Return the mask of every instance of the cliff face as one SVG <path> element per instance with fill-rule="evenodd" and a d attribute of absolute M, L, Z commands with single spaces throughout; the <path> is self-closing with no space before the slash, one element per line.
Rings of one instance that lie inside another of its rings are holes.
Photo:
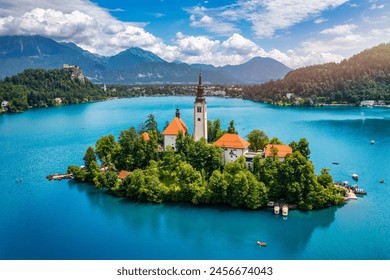
<path fill-rule="evenodd" d="M 85 84 L 85 78 L 83 72 L 81 68 L 75 65 L 72 65 L 64 64 L 63 69 L 71 72 L 71 76 L 72 80 L 77 79 L 83 84 Z"/>

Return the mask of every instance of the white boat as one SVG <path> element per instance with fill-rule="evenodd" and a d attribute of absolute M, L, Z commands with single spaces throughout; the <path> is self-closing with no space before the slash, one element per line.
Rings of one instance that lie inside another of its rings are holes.
<path fill-rule="evenodd" d="M 373 140 L 371 140 L 371 144 L 374 144 L 376 142 Z"/>
<path fill-rule="evenodd" d="M 282 214 L 284 217 L 288 216 L 288 206 L 287 205 L 283 205 L 282 208 Z"/>
<path fill-rule="evenodd" d="M 274 214 L 278 215 L 280 210 L 280 206 L 279 205 L 275 205 L 274 208 Z"/>
<path fill-rule="evenodd" d="M 352 177 L 354 180 L 358 180 L 358 175 L 354 173 L 353 172 Z"/>

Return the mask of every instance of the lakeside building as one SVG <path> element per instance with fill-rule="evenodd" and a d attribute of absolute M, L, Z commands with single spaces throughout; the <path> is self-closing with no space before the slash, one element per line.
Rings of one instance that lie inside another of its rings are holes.
<path fill-rule="evenodd" d="M 163 145 L 163 149 L 166 150 L 168 146 L 172 147 L 175 151 L 176 149 L 176 139 L 180 131 L 184 135 L 188 132 L 188 128 L 184 122 L 180 117 L 180 112 L 178 107 L 176 110 L 176 115 L 175 117 L 163 132 L 163 140 L 164 144 Z"/>
<path fill-rule="evenodd" d="M 123 180 L 133 172 L 131 172 L 123 170 L 121 171 L 120 171 L 118 175 L 118 179 Z"/>
<path fill-rule="evenodd" d="M 280 161 L 284 161 L 285 157 L 289 154 L 293 154 L 292 149 L 290 146 L 283 144 L 267 144 L 264 148 L 264 156 L 265 158 L 270 157 L 277 156 Z"/>
<path fill-rule="evenodd" d="M 226 163 L 235 161 L 239 157 L 248 153 L 250 143 L 241 137 L 237 134 L 234 134 L 226 133 L 217 140 L 217 141 L 212 145 L 221 147 L 223 150 L 223 160 L 224 164 Z"/>
<path fill-rule="evenodd" d="M 150 140 L 150 137 L 148 133 L 147 132 L 143 132 L 141 135 L 144 140 L 145 142 L 146 140 L 146 142 Z"/>

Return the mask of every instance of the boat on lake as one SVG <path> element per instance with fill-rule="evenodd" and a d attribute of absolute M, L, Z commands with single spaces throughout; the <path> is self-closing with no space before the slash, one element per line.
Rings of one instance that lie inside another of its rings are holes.
<path fill-rule="evenodd" d="M 357 174 L 353 173 L 352 176 L 352 177 L 354 180 L 358 180 L 359 179 Z"/>
<path fill-rule="evenodd" d="M 289 211 L 288 205 L 283 205 L 282 208 L 282 216 L 286 217 L 287 215 L 288 217 L 288 209 Z"/>
<path fill-rule="evenodd" d="M 371 144 L 375 144 L 375 141 L 373 140 L 371 140 Z"/>
<path fill-rule="evenodd" d="M 258 241 L 256 243 L 260 246 L 265 247 L 268 245 L 264 242 Z"/>
<path fill-rule="evenodd" d="M 365 195 L 368 193 L 366 192 L 362 189 L 358 189 L 357 187 L 354 191 L 355 194 L 360 195 Z"/>
<path fill-rule="evenodd" d="M 280 210 L 280 206 L 279 205 L 275 205 L 274 208 L 274 214 L 278 215 Z"/>
<path fill-rule="evenodd" d="M 383 179 L 378 182 L 383 183 L 384 183 L 384 180 Z"/>

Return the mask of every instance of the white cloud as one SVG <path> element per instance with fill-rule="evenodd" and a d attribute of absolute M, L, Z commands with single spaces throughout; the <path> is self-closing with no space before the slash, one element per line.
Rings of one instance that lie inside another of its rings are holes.
<path fill-rule="evenodd" d="M 321 34 L 332 35 L 340 35 L 351 34 L 353 30 L 357 28 L 357 26 L 352 24 L 346 24 L 344 25 L 338 25 L 332 28 L 326 29 L 320 32 Z"/>
<path fill-rule="evenodd" d="M 0 0 L 0 20 L 0 35 L 40 35 L 63 41 L 72 41 L 88 51 L 105 55 L 111 55 L 130 47 L 150 48 L 161 43 L 161 40 L 150 33 L 146 32 L 143 27 L 144 23 L 121 22 L 110 15 L 107 11 L 88 1 L 76 0 L 67 0 L 65 5 L 63 1 L 55 0 L 36 0 L 33 5 L 31 1 L 23 0 L 19 0 L 17 5 L 13 3 L 4 4 L 4 0 Z"/>
<path fill-rule="evenodd" d="M 356 34 L 350 34 L 348 35 L 334 38 L 329 40 L 315 39 L 303 42 L 302 45 L 302 50 L 307 53 L 316 52 L 338 52 L 344 50 L 351 50 L 357 48 L 355 47 L 361 45 L 371 38 L 367 37 L 364 37 L 360 35 Z"/>
<path fill-rule="evenodd" d="M 259 47 L 253 42 L 248 39 L 245 38 L 239 34 L 235 33 L 229 38 L 225 41 L 224 41 L 221 46 L 226 49 L 225 50 L 229 52 L 234 53 L 241 55 L 248 55 L 254 53 L 256 53 L 259 49 Z"/>
<path fill-rule="evenodd" d="M 191 21 L 190 25 L 193 27 L 200 27 L 205 28 L 210 31 L 216 34 L 223 34 L 221 35 L 228 34 L 233 32 L 237 32 L 239 30 L 234 24 L 222 21 L 203 14 L 203 9 L 197 9 L 198 13 L 190 15 L 190 21 Z"/>
<path fill-rule="evenodd" d="M 190 19 L 193 26 L 202 27 L 212 32 L 220 34 L 231 34 L 233 30 L 238 31 L 237 24 L 243 21 L 248 22 L 252 27 L 253 32 L 259 37 L 272 37 L 276 31 L 288 28 L 294 25 L 320 15 L 324 11 L 341 5 L 349 1 L 347 0 L 324 0 L 318 1 L 296 0 L 284 1 L 286 0 L 237 0 L 234 4 L 208 9 L 202 6 L 197 6 L 187 10 L 191 15 Z M 212 24 L 202 24 L 202 19 L 206 16 L 213 19 Z"/>
<path fill-rule="evenodd" d="M 320 24 L 329 20 L 322 18 L 318 18 L 314 20 L 315 25 L 316 24 Z"/>
<path fill-rule="evenodd" d="M 369 9 L 372 10 L 378 9 L 382 9 L 386 6 L 382 4 L 383 5 L 380 5 L 372 4 Z"/>
<path fill-rule="evenodd" d="M 334 54 L 327 52 L 312 52 L 304 54 L 298 54 L 293 50 L 289 50 L 285 53 L 281 52 L 276 49 L 272 49 L 268 54 L 268 56 L 277 60 L 292 68 L 296 68 L 303 67 L 308 65 L 319 64 L 330 62 L 339 62 L 345 58 L 340 55 Z"/>
<path fill-rule="evenodd" d="M 198 56 L 207 55 L 214 52 L 215 48 L 221 44 L 218 40 L 215 41 L 208 38 L 204 36 L 186 36 L 180 39 L 180 37 L 177 41 L 177 45 L 181 53 L 185 55 L 192 56 Z"/>

